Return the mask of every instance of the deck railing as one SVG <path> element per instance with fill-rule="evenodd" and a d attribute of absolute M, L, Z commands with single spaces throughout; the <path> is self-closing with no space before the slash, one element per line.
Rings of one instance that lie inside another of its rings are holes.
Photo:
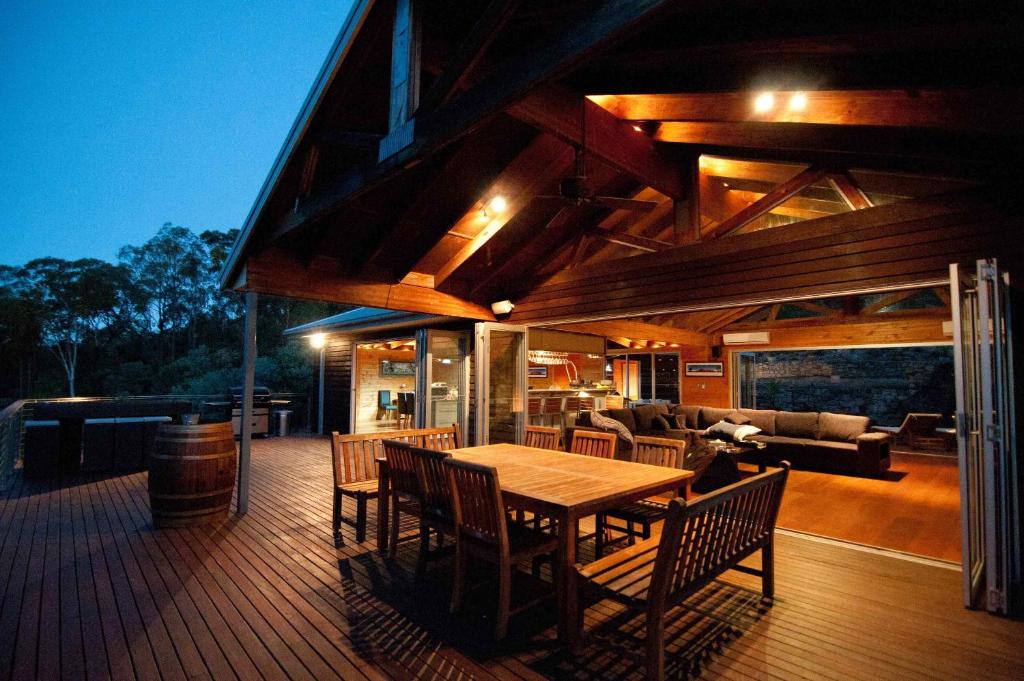
<path fill-rule="evenodd" d="M 156 402 L 189 401 L 194 404 L 222 401 L 226 398 L 223 393 L 208 395 L 153 395 L 106 397 L 88 397 L 18 400 L 0 410 L 0 492 L 6 491 L 12 483 L 14 472 L 23 452 L 24 422 L 32 418 L 31 413 L 36 406 L 68 404 L 81 405 L 94 404 L 98 406 L 143 404 Z M 289 407 L 293 413 L 292 429 L 304 428 L 316 417 L 309 412 L 312 407 L 308 395 L 301 393 L 273 393 L 271 398 L 292 400 Z"/>
<path fill-rule="evenodd" d="M 0 413 L 0 491 L 6 491 L 11 483 L 16 461 L 20 458 L 23 439 L 23 427 L 25 408 L 28 402 L 27 400 L 19 400 L 5 407 Z"/>

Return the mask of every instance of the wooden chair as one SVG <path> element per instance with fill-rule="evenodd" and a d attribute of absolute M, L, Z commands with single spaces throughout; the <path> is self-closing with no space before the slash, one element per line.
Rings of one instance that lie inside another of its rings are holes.
<path fill-rule="evenodd" d="M 496 468 L 489 467 L 449 458 L 444 461 L 451 489 L 456 531 L 456 561 L 451 607 L 453 614 L 461 608 L 464 596 L 467 562 L 471 556 L 495 564 L 499 574 L 499 598 L 494 636 L 499 640 L 505 637 L 509 616 L 541 600 L 540 598 L 511 609 L 511 582 L 514 569 L 519 562 L 554 553 L 557 548 L 557 538 L 522 525 L 508 523 Z"/>
<path fill-rule="evenodd" d="M 458 424 L 454 424 L 450 427 L 444 428 L 422 429 L 418 430 L 421 434 L 419 444 L 420 447 L 437 451 L 448 451 L 454 449 L 462 448 L 462 440 L 461 431 Z"/>
<path fill-rule="evenodd" d="M 341 531 L 341 522 L 355 527 L 357 542 L 362 543 L 366 537 L 367 511 L 367 500 L 379 498 L 378 482 L 379 472 L 376 459 L 383 455 L 382 439 L 389 437 L 397 440 L 414 441 L 416 436 L 407 432 L 395 431 L 388 433 L 360 434 L 352 435 L 332 432 L 332 467 L 334 483 L 332 530 L 336 541 L 340 544 L 344 543 Z M 357 507 L 355 521 L 342 515 L 343 498 L 347 496 L 355 499 Z"/>
<path fill-rule="evenodd" d="M 526 426 L 525 431 L 525 437 L 524 446 L 530 447 L 560 451 L 559 444 L 561 433 L 560 429 L 554 427 L 532 426 Z"/>
<path fill-rule="evenodd" d="M 564 398 L 564 407 L 561 418 L 561 427 L 564 432 L 569 426 L 574 424 L 581 410 L 582 398 L 574 396 Z M 572 420 L 570 423 L 570 416 Z"/>
<path fill-rule="evenodd" d="M 398 406 L 392 402 L 391 393 L 389 390 L 379 390 L 377 407 L 376 420 L 380 420 L 382 417 L 386 420 L 390 419 L 393 412 L 397 419 Z"/>
<path fill-rule="evenodd" d="M 608 459 L 614 459 L 617 445 L 617 434 L 594 431 L 574 430 L 570 451 L 572 453 Z"/>
<path fill-rule="evenodd" d="M 633 545 L 637 537 L 648 540 L 651 536 L 651 528 L 653 524 L 664 519 L 668 509 L 668 499 L 653 498 L 640 500 L 601 514 L 597 514 L 595 531 L 596 539 L 595 555 L 600 558 L 607 546 L 624 540 Z M 686 443 L 679 440 L 641 436 L 635 438 L 631 461 L 635 463 L 673 468 L 681 468 L 683 463 Z M 606 529 L 622 533 L 622 536 L 613 541 L 606 540 Z M 622 521 L 622 525 L 614 524 L 608 520 Z M 685 487 L 682 496 L 686 498 Z"/>
<path fill-rule="evenodd" d="M 388 469 L 391 519 L 389 529 L 388 557 L 392 559 L 396 556 L 401 513 L 412 515 L 419 519 L 422 514 L 420 499 L 422 494 L 412 452 L 414 445 L 396 440 L 387 439 L 382 442 Z"/>
<path fill-rule="evenodd" d="M 664 629 L 666 610 L 679 604 L 730 569 L 762 577 L 762 595 L 767 599 L 774 596 L 774 529 L 789 470 L 789 462 L 783 462 L 781 467 L 718 490 L 690 503 L 676 498 L 669 502 L 665 522 L 660 538 L 649 539 L 576 569 L 581 589 L 609 598 L 646 613 L 646 642 L 647 678 L 662 681 L 665 677 Z M 741 560 L 761 550 L 761 569 L 740 565 Z"/>
<path fill-rule="evenodd" d="M 422 579 L 428 561 L 449 554 L 444 545 L 444 535 L 454 536 L 454 515 L 452 505 L 452 496 L 447 473 L 442 462 L 451 456 L 448 452 L 414 447 L 410 447 L 411 453 L 420 491 L 420 546 L 416 569 L 416 579 Z M 438 548 L 434 551 L 430 551 L 430 535 L 432 529 L 438 533 Z"/>
<path fill-rule="evenodd" d="M 414 415 L 414 393 L 400 392 L 397 395 L 397 411 L 399 427 L 411 425 Z"/>

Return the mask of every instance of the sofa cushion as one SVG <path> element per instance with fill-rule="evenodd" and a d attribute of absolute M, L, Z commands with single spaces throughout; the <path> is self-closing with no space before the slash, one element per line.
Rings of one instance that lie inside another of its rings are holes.
<path fill-rule="evenodd" d="M 774 435 L 776 431 L 776 411 L 772 410 L 750 409 L 740 408 L 738 412 L 750 418 L 750 425 L 753 425 L 761 429 L 762 433 L 768 435 Z"/>
<path fill-rule="evenodd" d="M 858 436 L 866 432 L 870 424 L 870 417 L 820 412 L 819 417 L 819 439 L 823 440 L 847 442 L 856 442 Z"/>
<path fill-rule="evenodd" d="M 823 452 L 827 451 L 831 452 L 838 451 L 855 453 L 858 449 L 857 444 L 855 443 L 826 440 L 820 440 L 806 444 L 809 450 L 817 450 Z"/>
<path fill-rule="evenodd" d="M 668 423 L 668 428 L 675 429 L 685 428 L 685 417 L 682 415 L 670 414 L 660 415 L 660 417 Z"/>
<path fill-rule="evenodd" d="M 654 419 L 658 414 L 656 406 L 647 404 L 645 405 L 638 405 L 631 410 L 635 421 L 635 428 L 630 430 L 639 431 L 647 431 L 652 429 L 652 423 Z"/>
<path fill-rule="evenodd" d="M 634 442 L 632 432 L 619 420 L 611 416 L 606 417 L 599 413 L 595 412 L 591 418 L 593 426 L 594 427 L 607 432 L 615 432 L 619 439 L 627 443 L 632 447 Z M 612 411 L 620 411 L 618 410 L 609 410 Z"/>
<path fill-rule="evenodd" d="M 736 425 L 746 425 L 751 423 L 751 419 L 747 416 L 738 411 L 734 410 L 727 415 L 724 420 L 729 423 Z"/>
<path fill-rule="evenodd" d="M 670 405 L 664 402 L 654 403 L 655 410 L 657 414 L 662 415 L 668 415 L 670 412 Z"/>
<path fill-rule="evenodd" d="M 668 420 L 666 416 L 657 413 L 652 421 L 652 430 L 664 431 L 674 427 Z"/>
<path fill-rule="evenodd" d="M 678 405 L 672 409 L 676 415 L 683 417 L 683 421 L 680 422 L 680 426 L 692 429 L 699 429 L 699 415 L 701 410 L 701 406 Z"/>
<path fill-rule="evenodd" d="M 794 412 L 778 411 L 776 415 L 776 435 L 798 438 L 817 439 L 819 416 L 818 412 Z"/>
<path fill-rule="evenodd" d="M 637 428 L 637 424 L 632 411 L 627 408 L 621 408 L 617 409 L 607 409 L 607 416 L 620 422 L 632 433 L 636 432 Z"/>
<path fill-rule="evenodd" d="M 728 408 L 701 407 L 698 425 L 699 428 L 708 428 L 722 420 L 733 410 Z"/>

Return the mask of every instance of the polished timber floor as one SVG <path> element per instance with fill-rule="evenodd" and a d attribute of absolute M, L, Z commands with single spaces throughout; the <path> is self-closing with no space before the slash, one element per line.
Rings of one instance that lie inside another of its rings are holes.
<path fill-rule="evenodd" d="M 555 679 L 643 678 L 642 620 L 602 602 L 587 610 L 588 641 L 580 657 L 571 657 L 554 640 L 554 615 L 543 607 L 513 618 L 508 640 L 497 646 L 489 638 L 492 591 L 485 583 L 466 614 L 447 615 L 450 563 L 433 564 L 422 584 L 412 579 L 413 544 L 404 545 L 394 565 L 380 559 L 372 542 L 358 546 L 347 529 L 345 547 L 335 548 L 329 532 L 330 496 L 329 448 L 325 440 L 290 438 L 254 442 L 250 512 L 215 528 L 154 531 L 149 521 L 145 474 L 48 482 L 19 481 L 0 504 L 0 679 L 218 679 Z M 1024 678 L 1024 624 L 962 609 L 959 572 L 941 564 L 910 561 L 780 532 L 777 555 L 777 597 L 772 608 L 762 607 L 754 580 L 740 574 L 718 581 L 671 614 L 669 672 L 675 678 L 820 678 L 833 679 Z"/>

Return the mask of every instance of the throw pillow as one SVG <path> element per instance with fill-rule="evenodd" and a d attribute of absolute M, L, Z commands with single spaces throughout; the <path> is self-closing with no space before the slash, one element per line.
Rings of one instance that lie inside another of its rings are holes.
<path fill-rule="evenodd" d="M 616 432 L 619 438 L 625 442 L 628 442 L 632 446 L 634 442 L 632 434 L 626 426 L 620 422 L 612 418 L 601 415 L 599 412 L 591 412 L 591 422 L 594 427 L 604 431 Z"/>
<path fill-rule="evenodd" d="M 735 442 L 741 442 L 748 438 L 761 432 L 761 430 L 755 426 L 747 424 L 743 425 L 739 425 L 733 435 Z"/>
<path fill-rule="evenodd" d="M 724 420 L 735 425 L 746 425 L 751 423 L 751 419 L 748 417 L 737 411 L 732 411 L 726 416 Z"/>
<path fill-rule="evenodd" d="M 663 415 L 660 414 L 655 416 L 651 423 L 652 429 L 657 430 L 667 430 L 671 428 L 671 426 L 667 418 Z"/>
<path fill-rule="evenodd" d="M 741 427 L 723 420 L 710 426 L 707 430 L 706 436 L 728 441 L 733 440 L 736 429 Z"/>
<path fill-rule="evenodd" d="M 680 424 L 680 415 L 670 414 L 666 414 L 661 417 L 667 422 L 669 429 L 682 429 L 685 427 Z"/>

